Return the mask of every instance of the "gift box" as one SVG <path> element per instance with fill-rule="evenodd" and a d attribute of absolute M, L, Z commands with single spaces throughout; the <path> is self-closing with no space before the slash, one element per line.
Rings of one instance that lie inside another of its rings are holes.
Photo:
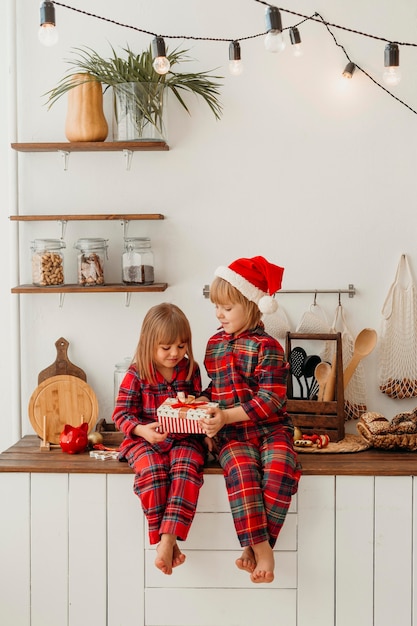
<path fill-rule="evenodd" d="M 184 402 L 180 401 L 176 398 L 168 398 L 165 402 L 161 404 L 157 410 L 157 420 L 161 423 L 163 430 L 172 433 L 204 434 L 199 424 L 200 419 L 208 416 L 207 409 L 217 407 L 219 403 L 211 402 Z"/>

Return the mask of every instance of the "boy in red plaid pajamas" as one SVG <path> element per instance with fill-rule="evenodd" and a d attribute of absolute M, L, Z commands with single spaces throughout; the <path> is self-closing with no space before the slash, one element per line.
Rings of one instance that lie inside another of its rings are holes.
<path fill-rule="evenodd" d="M 265 332 L 261 316 L 275 311 L 278 303 L 271 297 L 281 286 L 283 269 L 258 256 L 250 259 L 239 259 L 227 267 L 219 267 L 215 273 L 215 278 L 210 288 L 210 299 L 216 306 L 216 315 L 222 327 L 208 342 L 205 358 L 205 366 L 211 382 L 201 397 L 219 403 L 219 408 L 210 409 L 211 417 L 202 419 L 201 424 L 207 435 L 212 437 L 224 472 L 230 505 L 238 538 L 243 549 L 242 555 L 236 562 L 237 567 L 250 573 L 253 583 L 271 583 L 274 578 L 274 561 L 273 548 L 283 524 L 293 495 L 297 489 L 300 474 L 293 445 L 293 425 L 286 411 L 286 386 L 289 365 L 284 360 L 284 352 L 279 342 Z"/>
<path fill-rule="evenodd" d="M 178 392 L 195 396 L 201 393 L 201 378 L 199 368 L 193 357 L 190 325 L 184 313 L 173 304 L 163 303 L 150 309 L 144 319 L 135 356 L 121 384 L 112 418 L 125 437 L 120 447 L 119 460 L 125 459 L 135 472 L 134 489 L 140 500 L 148 522 L 150 544 L 158 544 L 155 565 L 165 574 L 171 575 L 173 568 L 185 562 L 185 556 L 180 550 L 176 539 L 185 540 L 194 517 L 200 489 L 203 483 L 203 468 L 205 457 L 205 449 L 201 435 L 158 433 L 157 407 L 168 398 L 177 396 Z"/>

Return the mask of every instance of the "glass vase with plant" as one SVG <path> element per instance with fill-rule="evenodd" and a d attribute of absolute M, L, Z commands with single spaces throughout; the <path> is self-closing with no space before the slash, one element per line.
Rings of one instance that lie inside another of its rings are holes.
<path fill-rule="evenodd" d="M 187 72 L 175 71 L 178 64 L 189 61 L 188 51 L 178 49 L 166 54 L 171 66 L 169 72 L 163 75 L 157 73 L 153 67 L 152 46 L 137 55 L 130 47 L 123 48 L 124 56 L 119 56 L 111 45 L 112 55 L 107 59 L 88 47 L 72 49 L 74 57 L 66 60 L 71 67 L 55 87 L 46 93 L 49 108 L 62 96 L 71 90 L 89 82 L 100 82 L 104 87 L 104 91 L 111 87 L 114 93 L 114 112 L 116 124 L 120 134 L 120 125 L 128 119 L 130 126 L 135 127 L 128 132 L 136 136 L 116 137 L 116 139 L 165 139 L 165 123 L 164 118 L 166 93 L 172 93 L 184 109 L 190 114 L 189 108 L 185 100 L 185 94 L 190 93 L 202 98 L 217 119 L 221 118 L 222 108 L 219 97 L 222 77 L 213 75 L 211 71 Z"/>

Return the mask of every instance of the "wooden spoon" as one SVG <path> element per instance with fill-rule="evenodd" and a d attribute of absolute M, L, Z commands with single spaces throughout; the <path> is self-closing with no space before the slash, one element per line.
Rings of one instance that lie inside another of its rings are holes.
<path fill-rule="evenodd" d="M 317 397 L 318 401 L 323 401 L 324 393 L 326 384 L 331 372 L 331 365 L 326 362 L 321 362 L 316 366 L 314 374 L 315 378 L 319 385 L 319 391 Z"/>
<path fill-rule="evenodd" d="M 351 360 L 345 370 L 343 376 L 344 388 L 345 390 L 352 377 L 356 368 L 360 361 L 362 359 L 371 353 L 375 347 L 377 340 L 377 334 L 375 330 L 370 328 L 364 328 L 357 336 L 355 340 L 353 354 Z"/>
<path fill-rule="evenodd" d="M 335 397 L 336 379 L 337 354 L 335 351 L 332 361 L 330 372 L 328 376 L 327 381 L 325 388 L 323 399 L 324 402 L 329 402 L 334 401 Z"/>

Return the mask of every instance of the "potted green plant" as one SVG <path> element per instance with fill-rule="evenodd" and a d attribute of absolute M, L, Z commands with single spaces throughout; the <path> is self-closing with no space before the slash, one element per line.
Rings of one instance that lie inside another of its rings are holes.
<path fill-rule="evenodd" d="M 186 50 L 177 49 L 167 54 L 171 69 L 164 75 L 158 74 L 153 67 L 152 46 L 137 55 L 128 47 L 123 49 L 124 57 L 119 56 L 111 45 L 112 55 L 105 59 L 89 47 L 72 49 L 73 58 L 65 60 L 70 64 L 71 68 L 52 90 L 46 93 L 49 108 L 61 97 L 74 89 L 81 90 L 88 84 L 101 83 L 106 91 L 109 87 L 113 88 L 114 98 L 114 139 L 119 140 L 165 140 L 165 100 L 168 92 L 172 93 L 186 111 L 190 112 L 184 97 L 187 92 L 203 98 L 216 118 L 220 120 L 222 109 L 219 98 L 222 77 L 213 75 L 208 71 L 189 73 L 176 71 L 176 67 L 179 63 L 189 61 Z M 84 94 L 80 92 L 73 99 L 78 106 L 86 108 L 85 115 L 67 113 L 66 136 L 76 137 L 67 127 L 69 117 L 72 125 L 81 126 L 86 117 L 88 126 L 92 115 L 90 103 L 83 103 Z M 78 140 L 92 140 L 83 138 Z"/>

